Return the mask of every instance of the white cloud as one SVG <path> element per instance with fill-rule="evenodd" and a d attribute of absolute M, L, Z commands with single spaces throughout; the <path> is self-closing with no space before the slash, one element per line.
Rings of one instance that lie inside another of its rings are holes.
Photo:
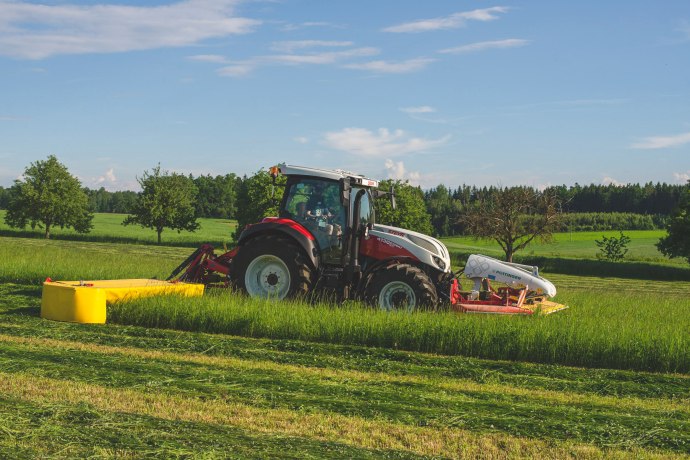
<path fill-rule="evenodd" d="M 298 49 L 321 47 L 346 47 L 353 46 L 354 43 L 350 41 L 334 41 L 312 40 L 300 40 L 298 41 L 290 41 L 274 42 L 271 47 L 272 50 L 287 53 L 291 53 Z"/>
<path fill-rule="evenodd" d="M 214 55 L 203 55 L 191 56 L 188 58 L 201 62 L 221 63 L 226 65 L 217 70 L 217 73 L 222 76 L 238 77 L 247 75 L 259 67 L 270 65 L 324 65 L 335 64 L 355 58 L 373 56 L 379 53 L 379 49 L 371 47 L 361 47 L 335 51 L 327 51 L 297 54 L 286 53 L 285 54 L 258 56 L 242 61 L 233 61 L 222 56 Z M 346 46 L 344 45 L 323 45 L 324 41 L 321 46 Z"/>
<path fill-rule="evenodd" d="M 431 63 L 435 61 L 435 59 L 425 58 L 418 58 L 408 60 L 395 62 L 382 60 L 363 63 L 356 63 L 345 65 L 345 68 L 360 70 L 366 70 L 378 73 L 409 73 L 421 70 Z"/>
<path fill-rule="evenodd" d="M 227 58 L 221 55 L 206 54 L 204 55 L 197 55 L 189 56 L 188 59 L 200 62 L 217 63 L 223 64 L 228 62 Z"/>
<path fill-rule="evenodd" d="M 44 5 L 19 2 L 0 2 L 0 55 L 29 59 L 42 59 L 50 56 L 66 54 L 105 53 L 172 47 L 188 46 L 207 39 L 251 32 L 261 21 L 234 16 L 234 7 L 240 0 L 187 0 L 167 5 L 151 6 L 137 6 L 106 4 L 84 6 L 75 4 Z"/>
<path fill-rule="evenodd" d="M 624 184 L 621 182 L 611 177 L 607 176 L 602 179 L 602 184 L 605 185 L 623 186 Z"/>
<path fill-rule="evenodd" d="M 690 143 L 690 132 L 672 136 L 665 136 L 647 137 L 638 142 L 631 144 L 631 148 L 638 149 L 659 149 L 679 146 Z"/>
<path fill-rule="evenodd" d="M 357 57 L 373 56 L 379 53 L 378 48 L 367 47 L 363 47 L 340 51 L 305 54 L 287 54 L 261 57 L 257 58 L 259 61 L 272 62 L 291 64 L 331 64 L 348 58 Z"/>
<path fill-rule="evenodd" d="M 237 63 L 227 66 L 221 68 L 217 70 L 217 74 L 221 76 L 239 77 L 248 75 L 250 73 L 256 68 L 256 64 L 251 62 L 244 62 L 242 63 Z"/>
<path fill-rule="evenodd" d="M 301 144 L 305 144 L 309 143 L 309 139 L 307 137 L 303 136 L 299 136 L 292 139 L 296 142 Z"/>
<path fill-rule="evenodd" d="M 389 179 L 405 181 L 409 181 L 410 185 L 418 186 L 422 175 L 418 172 L 408 172 L 405 167 L 403 161 L 396 162 L 390 159 L 385 159 L 385 165 L 387 177 Z"/>
<path fill-rule="evenodd" d="M 336 24 L 328 22 L 321 22 L 313 21 L 311 22 L 305 22 L 297 24 L 287 24 L 282 27 L 281 30 L 286 32 L 290 32 L 306 28 L 318 28 L 316 27 L 324 28 L 328 28 L 341 29 L 346 28 L 342 25 Z"/>
<path fill-rule="evenodd" d="M 487 41 L 479 42 L 441 50 L 437 53 L 452 54 L 460 54 L 476 52 L 492 49 L 502 49 L 520 47 L 527 45 L 531 41 L 523 39 L 504 39 L 506 40 Z"/>
<path fill-rule="evenodd" d="M 375 132 L 362 128 L 351 127 L 334 132 L 325 133 L 325 144 L 331 148 L 353 154 L 368 157 L 391 157 L 427 151 L 446 143 L 449 137 L 434 140 L 409 136 L 405 131 L 399 129 L 392 132 L 385 128 L 381 128 Z"/>
<path fill-rule="evenodd" d="M 497 14 L 507 12 L 510 8 L 498 6 L 499 7 L 493 7 L 457 13 L 444 17 L 420 20 L 401 24 L 385 28 L 383 31 L 397 33 L 414 33 L 439 30 L 459 28 L 464 26 L 469 21 L 489 21 L 498 19 Z"/>
<path fill-rule="evenodd" d="M 687 183 L 690 179 L 690 170 L 688 171 L 683 173 L 683 172 L 679 173 L 677 172 L 673 173 L 673 175 L 676 181 L 682 183 Z"/>
<path fill-rule="evenodd" d="M 420 106 L 416 107 L 412 107 L 400 108 L 399 110 L 402 112 L 409 114 L 415 114 L 432 113 L 436 112 L 436 109 L 432 107 L 428 106 Z"/>
<path fill-rule="evenodd" d="M 117 180 L 114 173 L 114 170 L 115 169 L 111 168 L 105 172 L 104 175 L 101 176 L 95 181 L 97 185 L 98 184 L 107 183 L 112 184 L 116 182 Z"/>

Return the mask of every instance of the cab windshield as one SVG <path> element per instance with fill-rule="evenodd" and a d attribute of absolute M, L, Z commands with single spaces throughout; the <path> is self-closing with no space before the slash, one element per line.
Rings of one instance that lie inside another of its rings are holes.
<path fill-rule="evenodd" d="M 292 219 L 300 223 L 314 235 L 322 251 L 326 251 L 330 248 L 341 248 L 343 229 L 346 228 L 346 215 L 340 200 L 340 185 L 337 181 L 305 177 L 291 178 L 288 182 L 282 209 L 281 215 Z"/>

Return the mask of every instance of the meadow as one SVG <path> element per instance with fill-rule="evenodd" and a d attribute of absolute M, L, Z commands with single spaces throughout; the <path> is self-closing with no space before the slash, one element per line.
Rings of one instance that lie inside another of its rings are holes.
<path fill-rule="evenodd" d="M 533 256 L 540 256 L 561 258 L 594 259 L 599 249 L 595 244 L 595 240 L 601 240 L 603 236 L 612 237 L 620 237 L 620 231 L 593 231 L 589 232 L 566 232 L 554 234 L 553 242 L 547 243 L 535 242 L 522 251 L 517 253 L 518 259 Z M 688 266 L 683 259 L 669 259 L 658 252 L 655 244 L 667 233 L 663 230 L 631 230 L 622 232 L 632 239 L 628 247 L 629 251 L 626 255 L 626 260 L 632 261 L 651 262 L 660 264 L 671 265 Z M 475 250 L 492 256 L 503 257 L 503 252 L 494 241 L 478 240 L 468 236 L 443 238 L 444 242 L 451 251 L 462 251 Z"/>
<path fill-rule="evenodd" d="M 155 230 L 145 229 L 136 225 L 123 226 L 122 223 L 127 215 L 111 213 L 96 213 L 92 222 L 94 227 L 89 233 L 80 234 L 69 228 L 51 228 L 51 239 L 56 240 L 137 244 L 151 245 L 156 244 L 157 236 Z M 204 243 L 210 243 L 217 247 L 232 244 L 232 236 L 238 224 L 235 220 L 203 218 L 197 218 L 201 228 L 194 232 L 165 229 L 162 234 L 162 244 L 168 246 L 197 247 Z M 0 236 L 35 238 L 43 238 L 43 232 L 37 228 L 32 230 L 29 226 L 23 229 L 10 228 L 5 222 L 4 218 L 6 211 L 0 209 Z"/>
<path fill-rule="evenodd" d="M 451 458 L 669 458 L 690 456 L 690 339 L 690 282 L 642 279 L 644 274 L 670 268 L 682 274 L 689 268 L 644 254 L 630 265 L 645 268 L 634 277 L 605 277 L 543 272 L 559 289 L 558 301 L 571 305 L 565 312 L 533 318 L 461 315 L 446 313 L 387 314 L 352 303 L 342 306 L 314 303 L 274 303 L 251 300 L 226 291 L 215 291 L 200 299 L 155 298 L 109 306 L 109 325 L 82 325 L 45 321 L 38 318 L 41 283 L 48 275 L 54 279 L 163 278 L 191 251 L 187 247 L 2 237 L 0 246 L 0 457 L 136 457 Z M 591 255 L 536 247 L 534 253 L 549 260 L 564 258 L 599 267 Z M 475 252 L 460 239 L 452 239 L 458 252 Z M 118 237 L 101 229 L 103 238 Z M 593 240 L 582 239 L 577 243 L 586 246 Z M 204 240 L 206 230 L 193 237 Z"/>

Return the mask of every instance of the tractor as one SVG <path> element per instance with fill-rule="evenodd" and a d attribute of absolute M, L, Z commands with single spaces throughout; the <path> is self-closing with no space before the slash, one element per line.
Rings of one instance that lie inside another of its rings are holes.
<path fill-rule="evenodd" d="M 556 294 L 552 284 L 535 274 L 536 267 L 524 267 L 481 256 L 481 267 L 489 270 L 479 278 L 477 265 L 473 263 L 475 285 L 482 280 L 484 291 L 480 297 L 478 291 L 462 292 L 458 278 L 452 271 L 450 256 L 446 246 L 436 239 L 413 231 L 376 223 L 375 200 L 388 196 L 395 209 L 395 196 L 393 190 L 383 191 L 378 189 L 379 181 L 345 171 L 280 164 L 269 169 L 275 185 L 279 174 L 286 176 L 285 189 L 280 203 L 278 216 L 265 218 L 260 222 L 248 225 L 241 232 L 235 249 L 217 256 L 212 246 L 204 245 L 197 250 L 172 273 L 168 280 L 228 285 L 253 297 L 285 299 L 324 295 L 342 300 L 359 300 L 386 310 L 434 310 L 444 305 L 458 306 L 457 310 L 496 313 L 483 305 L 517 308 L 521 311 L 503 311 L 507 313 L 534 312 L 523 307 L 523 303 L 537 298 L 547 290 L 549 295 Z M 513 287 L 502 288 L 503 292 L 493 291 L 488 285 L 488 279 L 500 280 L 502 275 Z M 497 268 L 492 276 L 488 267 Z M 474 307 L 466 310 L 461 305 Z"/>

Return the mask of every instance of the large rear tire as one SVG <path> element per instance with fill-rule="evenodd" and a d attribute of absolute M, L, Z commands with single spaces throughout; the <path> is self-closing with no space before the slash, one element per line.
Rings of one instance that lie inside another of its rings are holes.
<path fill-rule="evenodd" d="M 438 295 L 435 287 L 427 275 L 420 268 L 407 264 L 392 264 L 375 271 L 369 275 L 367 285 L 365 289 L 365 300 L 371 305 L 387 311 L 398 310 L 412 311 L 417 310 L 435 310 L 438 303 Z"/>
<path fill-rule="evenodd" d="M 301 249 L 288 239 L 270 235 L 262 235 L 252 239 L 240 248 L 231 265 L 231 278 L 235 287 L 253 297 L 277 299 L 296 298 L 305 296 L 310 292 L 312 285 L 312 269 Z"/>

